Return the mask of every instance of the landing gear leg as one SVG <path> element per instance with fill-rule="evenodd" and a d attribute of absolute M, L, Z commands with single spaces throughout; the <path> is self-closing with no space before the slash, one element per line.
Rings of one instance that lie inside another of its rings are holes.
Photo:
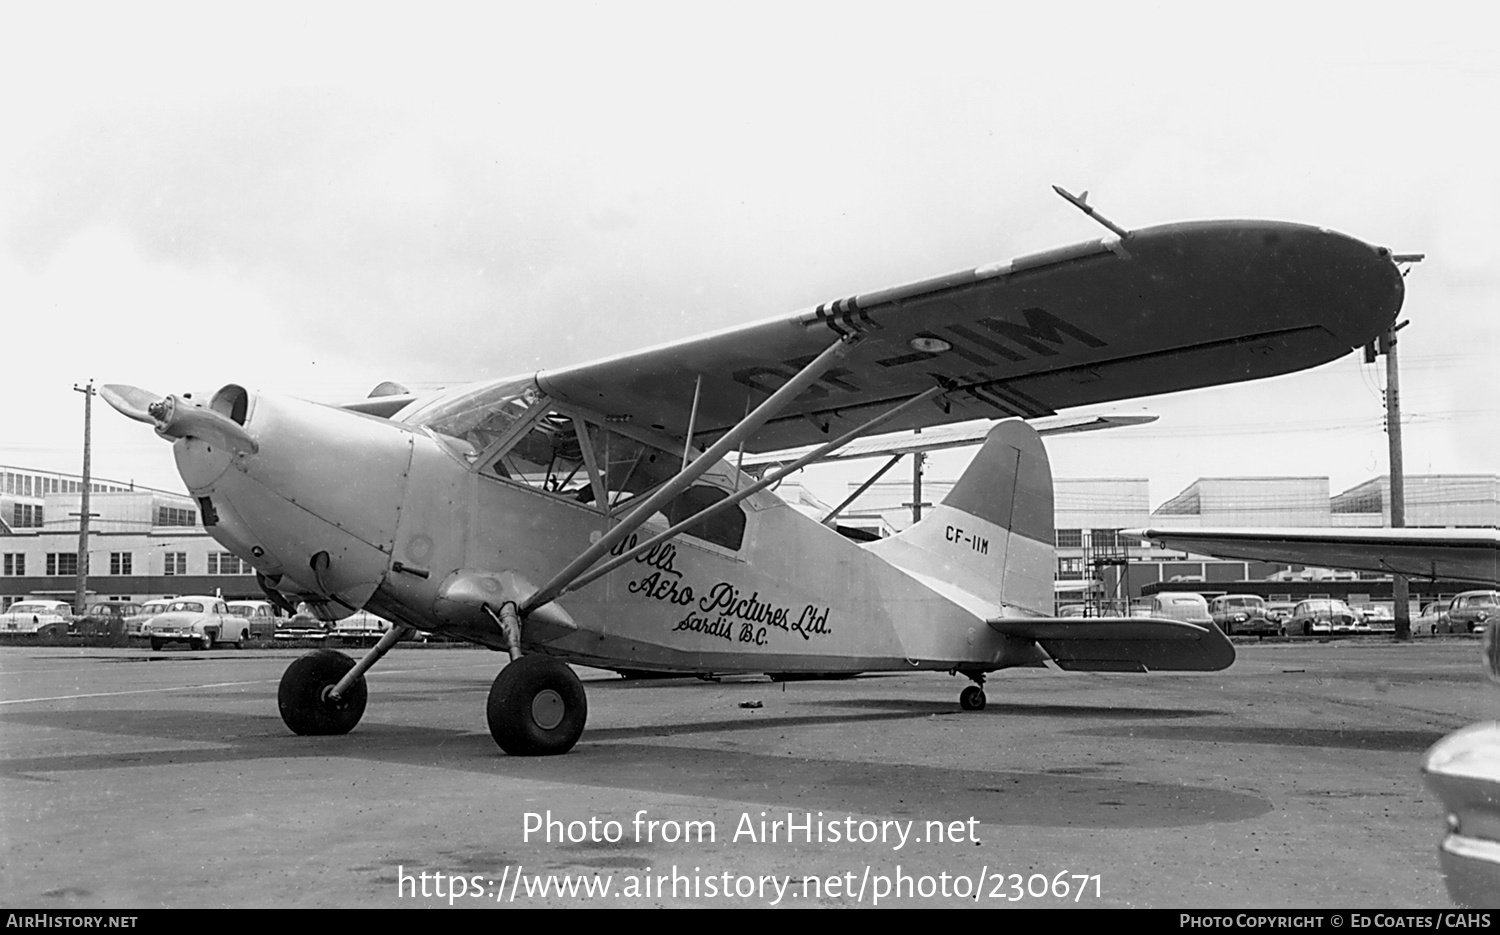
<path fill-rule="evenodd" d="M 986 697 L 982 687 L 985 679 L 984 673 L 965 673 L 977 684 L 966 687 L 961 693 L 959 702 L 962 709 L 972 711 L 983 710 L 986 704 Z"/>
<path fill-rule="evenodd" d="M 529 654 L 514 660 L 499 673 L 489 694 L 487 708 L 488 725 L 493 738 L 507 754 L 521 756 L 556 755 L 569 751 L 581 736 L 587 716 L 586 694 L 581 682 L 571 668 L 559 661 L 543 655 Z"/>

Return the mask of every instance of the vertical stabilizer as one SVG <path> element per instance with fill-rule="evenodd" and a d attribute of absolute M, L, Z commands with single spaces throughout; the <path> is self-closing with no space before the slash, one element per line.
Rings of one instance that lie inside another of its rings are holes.
<path fill-rule="evenodd" d="M 1022 420 L 1009 420 L 995 426 L 951 492 L 926 517 L 899 535 L 870 544 L 869 549 L 903 570 L 941 582 L 993 605 L 1005 605 L 1051 616 L 1053 609 L 1054 545 L 1052 477 L 1046 451 L 1036 431 Z"/>

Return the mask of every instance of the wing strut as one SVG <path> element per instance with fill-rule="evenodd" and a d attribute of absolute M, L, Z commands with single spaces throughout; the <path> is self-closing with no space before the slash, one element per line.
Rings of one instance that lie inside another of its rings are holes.
<path fill-rule="evenodd" d="M 944 391 L 944 387 L 938 386 L 925 391 L 833 440 L 828 442 L 782 469 L 771 473 L 756 482 L 713 504 L 600 566 L 559 590 L 559 594 L 583 587 L 677 534 L 710 518 L 747 498 L 751 495 L 776 483 L 837 447 L 843 445 L 872 430 L 910 407 L 930 399 Z"/>
<path fill-rule="evenodd" d="M 586 569 L 715 465 L 744 439 L 759 429 L 771 418 L 805 390 L 860 340 L 859 336 L 851 334 L 834 342 L 702 454 L 626 516 L 613 528 L 566 566 L 526 601 L 519 611 L 523 616 L 553 600 Z"/>
<path fill-rule="evenodd" d="M 904 454 L 903 452 L 898 452 L 891 457 L 886 464 L 880 468 L 843 501 L 839 504 L 822 520 L 823 524 L 831 528 L 835 527 L 835 521 L 842 511 L 859 497 L 900 461 Z"/>

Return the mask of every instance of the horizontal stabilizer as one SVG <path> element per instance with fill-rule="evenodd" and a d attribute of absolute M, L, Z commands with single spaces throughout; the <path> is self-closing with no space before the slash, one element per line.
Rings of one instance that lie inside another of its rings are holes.
<path fill-rule="evenodd" d="M 1036 640 L 1060 668 L 1067 670 L 1094 671 L 1217 671 L 1228 667 L 1235 660 L 1235 651 L 1229 640 L 1214 626 L 1160 618 L 1098 618 L 1001 618 L 988 621 L 990 627 L 1003 635 Z"/>

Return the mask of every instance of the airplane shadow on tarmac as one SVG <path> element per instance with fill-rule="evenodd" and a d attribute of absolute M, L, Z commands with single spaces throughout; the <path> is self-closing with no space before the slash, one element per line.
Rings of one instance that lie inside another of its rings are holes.
<path fill-rule="evenodd" d="M 952 705 L 899 702 L 884 712 L 706 721 L 656 727 L 607 728 L 585 732 L 583 741 L 565 757 L 510 758 L 499 751 L 487 733 L 370 723 L 338 738 L 290 736 L 278 717 L 181 710 L 131 711 L 89 710 L 6 712 L 0 721 L 56 729 L 221 744 L 210 748 L 0 758 L 0 778 L 52 782 L 48 774 L 140 767 L 171 767 L 281 759 L 319 760 L 336 758 L 462 771 L 502 779 L 521 779 L 756 803 L 778 810 L 841 812 L 922 819 L 950 815 L 973 816 L 988 825 L 1094 828 L 1179 827 L 1248 819 L 1270 812 L 1274 805 L 1262 796 L 1189 784 L 1127 780 L 1101 775 L 1118 762 L 1041 771 L 968 769 L 639 742 L 636 738 L 662 737 L 931 717 L 936 709 L 952 714 Z M 1091 717 L 1120 709 L 1098 709 Z"/>

